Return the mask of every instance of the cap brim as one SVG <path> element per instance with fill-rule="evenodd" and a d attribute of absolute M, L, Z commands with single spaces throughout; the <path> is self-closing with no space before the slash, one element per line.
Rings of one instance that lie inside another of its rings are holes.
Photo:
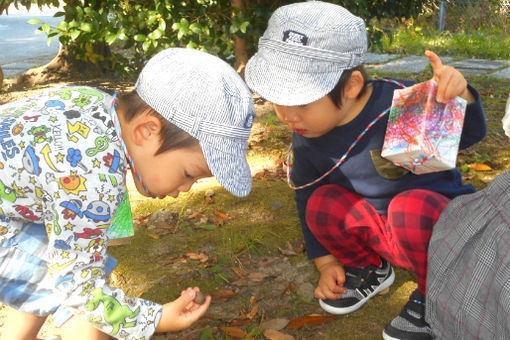
<path fill-rule="evenodd" d="M 230 148 L 230 152 L 226 152 L 213 147 L 205 142 L 200 142 L 201 147 L 205 158 L 211 172 L 222 186 L 232 194 L 239 197 L 245 196 L 249 194 L 252 186 L 252 180 L 250 168 L 246 160 L 246 153 L 247 143 L 238 144 L 237 146 Z"/>
<path fill-rule="evenodd" d="M 264 48 L 251 57 L 247 64 L 245 71 L 245 80 L 250 89 L 265 99 L 278 105 L 290 106 L 303 105 L 316 101 L 328 94 L 336 85 L 344 69 L 331 63 L 300 56 L 285 53 L 268 48 Z"/>

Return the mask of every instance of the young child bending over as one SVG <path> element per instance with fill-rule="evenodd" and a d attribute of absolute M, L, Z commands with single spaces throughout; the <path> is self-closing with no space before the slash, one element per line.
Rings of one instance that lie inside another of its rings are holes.
<path fill-rule="evenodd" d="M 368 47 L 364 21 L 340 6 L 316 1 L 281 6 L 274 12 L 258 45 L 258 51 L 248 62 L 245 75 L 248 86 L 263 98 L 273 103 L 277 116 L 293 130 L 292 150 L 293 160 L 290 176 L 309 258 L 313 260 L 321 275 L 315 293 L 323 309 L 334 314 L 346 314 L 357 310 L 372 297 L 392 284 L 395 276 L 391 264 L 412 270 L 419 285 L 400 314 L 388 324 L 383 333 L 385 339 L 430 339 L 430 329 L 424 318 L 424 308 L 428 242 L 435 222 L 450 199 L 458 195 L 474 192 L 474 187 L 462 183 L 460 172 L 456 169 L 420 175 L 416 175 L 381 158 L 381 153 L 388 117 L 376 118 L 391 105 L 394 90 L 402 87 L 393 81 L 369 81 L 363 66 L 363 59 Z M 460 147 L 465 148 L 481 140 L 486 133 L 485 118 L 477 91 L 469 86 L 460 72 L 443 64 L 437 54 L 427 52 L 438 87 L 437 100 L 442 103 L 461 95 L 468 102 Z M 413 81 L 402 81 L 404 87 L 412 85 Z"/>
<path fill-rule="evenodd" d="M 186 288 L 177 300 L 162 305 L 139 298 L 127 296 L 121 289 L 108 286 L 107 275 L 116 262 L 107 253 L 107 232 L 113 217 L 125 194 L 126 169 L 130 167 L 138 191 L 145 196 L 158 197 L 172 196 L 187 191 L 197 179 L 214 175 L 230 193 L 239 196 L 247 195 L 251 188 L 251 175 L 246 159 L 247 141 L 254 115 L 251 92 L 233 69 L 219 58 L 195 50 L 174 48 L 162 51 L 150 59 L 139 76 L 133 92 L 118 96 L 111 96 L 97 89 L 79 86 L 52 88 L 42 93 L 0 106 L 0 139 L 2 147 L 0 161 L 0 301 L 14 308 L 3 324 L 1 339 L 34 339 L 48 314 L 72 312 L 71 317 L 63 324 L 61 334 L 64 339 L 149 339 L 153 333 L 180 330 L 188 327 L 205 313 L 211 301 L 209 296 L 202 305 L 193 303 L 199 288 Z"/>

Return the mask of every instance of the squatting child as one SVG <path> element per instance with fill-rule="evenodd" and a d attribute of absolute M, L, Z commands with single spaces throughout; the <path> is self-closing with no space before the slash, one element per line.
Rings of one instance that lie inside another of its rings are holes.
<path fill-rule="evenodd" d="M 36 95 L 0 106 L 0 301 L 14 308 L 1 329 L 3 339 L 34 339 L 47 316 L 69 311 L 75 314 L 62 325 L 62 339 L 108 339 L 110 335 L 120 339 L 149 339 L 153 333 L 180 330 L 188 327 L 205 313 L 211 300 L 208 296 L 202 306 L 193 302 L 199 288 L 186 288 L 177 300 L 161 305 L 139 298 L 127 296 L 121 289 L 109 286 L 106 273 L 111 270 L 115 261 L 107 255 L 108 236 L 107 232 L 114 215 L 125 194 L 126 169 L 130 167 L 138 191 L 145 196 L 160 197 L 173 196 L 188 190 L 198 178 L 213 176 L 233 195 L 246 196 L 251 188 L 251 175 L 246 159 L 247 142 L 254 116 L 254 110 L 251 93 L 240 77 L 228 64 L 213 56 L 196 50 L 172 48 L 160 52 L 149 60 L 139 75 L 133 91 L 116 97 L 91 87 L 73 86 L 53 88 Z"/>
<path fill-rule="evenodd" d="M 414 81 L 369 80 L 363 65 L 363 59 L 367 50 L 366 28 L 363 20 L 342 7 L 324 2 L 312 1 L 279 7 L 271 16 L 266 30 L 258 42 L 258 51 L 248 62 L 245 72 L 247 85 L 263 98 L 273 103 L 277 116 L 293 130 L 292 147 L 293 162 L 291 166 L 289 183 L 295 190 L 295 198 L 309 259 L 313 259 L 321 276 L 314 294 L 323 309 L 334 314 L 346 314 L 357 310 L 371 298 L 391 285 L 395 279 L 391 264 L 407 268 L 414 272 L 418 285 L 400 314 L 387 325 L 383 332 L 384 339 L 430 339 L 430 328 L 424 318 L 424 310 L 428 244 L 432 227 L 450 198 L 475 191 L 472 186 L 463 184 L 460 173 L 457 169 L 420 175 L 416 175 L 382 158 L 381 154 L 388 117 L 380 114 L 392 105 L 393 90 L 412 85 Z M 485 118 L 478 92 L 468 85 L 462 74 L 452 67 L 443 65 L 439 57 L 428 50 L 426 55 L 430 61 L 438 87 L 437 100 L 442 103 L 461 95 L 468 103 L 459 148 L 465 148 L 481 140 L 486 132 Z"/>

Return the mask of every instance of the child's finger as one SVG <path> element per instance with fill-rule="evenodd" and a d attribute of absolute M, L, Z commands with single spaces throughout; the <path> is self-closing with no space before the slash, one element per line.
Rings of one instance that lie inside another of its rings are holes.
<path fill-rule="evenodd" d="M 434 79 L 437 81 L 441 73 L 443 66 L 443 64 L 441 60 L 438 55 L 433 52 L 429 50 L 426 50 L 425 53 L 426 57 L 428 58 L 434 73 Z"/>
<path fill-rule="evenodd" d="M 195 298 L 196 292 L 196 291 L 191 288 L 186 288 L 188 289 L 181 291 L 181 296 L 177 299 L 175 301 L 176 304 L 180 311 L 181 310 L 186 310 L 192 307 L 193 305 L 193 299 Z"/>
<path fill-rule="evenodd" d="M 436 100 L 441 103 L 446 103 L 450 98 L 451 100 L 451 94 L 453 91 L 452 86 L 454 86 L 454 84 L 452 84 L 452 76 L 453 76 L 451 72 L 443 72 L 441 76 L 437 81 L 437 89 Z"/>

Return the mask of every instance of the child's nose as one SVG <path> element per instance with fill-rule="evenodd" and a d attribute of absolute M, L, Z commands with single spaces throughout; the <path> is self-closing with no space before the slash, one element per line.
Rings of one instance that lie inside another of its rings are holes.
<path fill-rule="evenodd" d="M 287 123 L 295 123 L 299 121 L 299 115 L 294 110 L 290 109 L 288 110 L 286 110 L 284 114 L 284 122 Z"/>

